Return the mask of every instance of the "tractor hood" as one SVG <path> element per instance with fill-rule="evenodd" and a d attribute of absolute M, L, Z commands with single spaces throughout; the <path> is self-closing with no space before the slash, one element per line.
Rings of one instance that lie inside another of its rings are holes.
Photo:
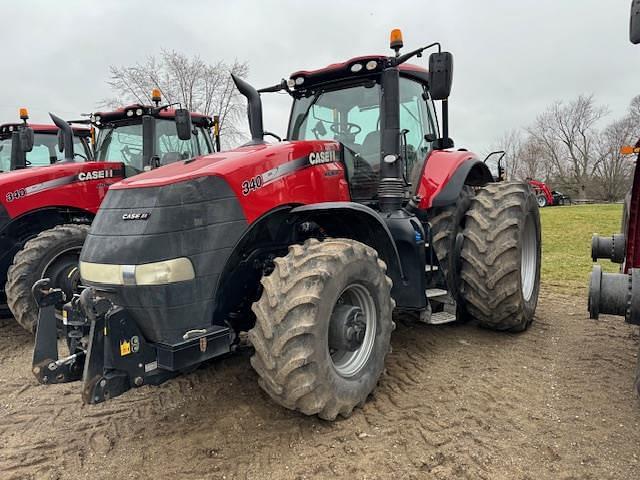
<path fill-rule="evenodd" d="M 224 324 L 224 318 L 213 318 L 217 303 L 216 294 L 224 267 L 239 241 L 257 219 L 280 206 L 333 201 L 349 200 L 339 144 L 334 142 L 298 141 L 246 146 L 230 151 L 174 163 L 120 182 L 110 189 L 93 223 L 82 252 L 80 268 L 84 283 L 97 288 L 132 315 L 148 340 L 168 344 L 177 344 L 188 331 L 206 328 L 213 323 Z"/>
<path fill-rule="evenodd" d="M 3 173 L 0 177 L 0 191 L 2 195 L 0 202 L 7 210 L 11 219 L 33 210 L 55 206 L 68 206 L 75 207 L 88 202 L 78 200 L 81 196 L 92 197 L 96 195 L 96 191 L 101 189 L 100 199 L 105 194 L 109 185 L 115 182 L 123 176 L 123 168 L 121 163 L 109 162 L 79 162 L 75 163 L 62 163 L 39 167 L 35 167 Z M 96 181 L 101 187 L 96 189 Z M 100 204 L 96 200 L 95 209 Z"/>

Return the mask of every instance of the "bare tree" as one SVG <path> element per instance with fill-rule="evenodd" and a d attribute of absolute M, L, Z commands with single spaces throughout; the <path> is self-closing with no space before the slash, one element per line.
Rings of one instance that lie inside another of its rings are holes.
<path fill-rule="evenodd" d="M 131 102 L 145 104 L 151 103 L 151 90 L 158 87 L 167 103 L 178 103 L 189 110 L 213 116 L 220 115 L 220 129 L 222 140 L 225 145 L 234 145 L 243 141 L 246 137 L 245 107 L 241 96 L 235 87 L 231 77 L 232 73 L 244 78 L 248 72 L 248 66 L 246 62 L 235 61 L 231 64 L 222 61 L 212 64 L 207 63 L 198 56 L 190 57 L 174 51 L 162 50 L 158 56 L 151 56 L 143 63 L 138 63 L 132 66 L 111 66 L 109 84 L 115 93 L 115 97 L 104 102 L 108 106 L 119 106 Z"/>
<path fill-rule="evenodd" d="M 635 142 L 634 134 L 636 127 L 631 115 L 614 122 L 605 128 L 599 136 L 598 149 L 600 159 L 595 167 L 594 175 L 603 198 L 609 201 L 615 201 L 623 198 L 629 187 L 628 182 L 633 167 L 633 163 L 628 156 L 620 154 L 620 146 Z"/>
<path fill-rule="evenodd" d="M 531 136 L 541 146 L 548 161 L 553 165 L 555 173 L 562 181 L 574 184 L 578 192 L 578 196 L 584 198 L 586 194 L 586 188 L 589 178 L 594 174 L 596 167 L 601 160 L 598 152 L 597 145 L 599 138 L 597 127 L 599 121 L 609 112 L 606 107 L 596 105 L 593 96 L 581 95 L 570 103 L 556 102 L 537 118 L 533 126 L 528 129 Z"/>

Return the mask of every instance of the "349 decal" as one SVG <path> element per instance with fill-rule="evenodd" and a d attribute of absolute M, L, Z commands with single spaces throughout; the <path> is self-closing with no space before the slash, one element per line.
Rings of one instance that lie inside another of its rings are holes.
<path fill-rule="evenodd" d="M 6 194 L 6 198 L 7 202 L 11 202 L 25 196 L 26 194 L 26 189 L 22 188 L 11 192 L 10 192 Z"/>
<path fill-rule="evenodd" d="M 261 175 L 256 175 L 258 176 L 253 177 L 248 180 L 243 181 L 241 185 L 242 190 L 242 194 L 246 196 L 250 193 L 260 188 L 263 184 L 263 180 Z"/>

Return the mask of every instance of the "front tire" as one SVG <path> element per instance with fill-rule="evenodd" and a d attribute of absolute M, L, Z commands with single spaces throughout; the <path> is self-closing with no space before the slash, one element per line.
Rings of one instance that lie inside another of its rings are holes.
<path fill-rule="evenodd" d="M 50 277 L 52 288 L 62 288 L 69 300 L 79 281 L 79 272 L 77 266 L 80 252 L 89 230 L 89 225 L 71 224 L 65 224 L 44 231 L 27 242 L 24 246 L 15 256 L 12 264 L 8 270 L 5 290 L 7 297 L 7 303 L 16 320 L 25 330 L 34 333 L 37 324 L 38 308 L 31 291 L 33 285 L 38 279 Z"/>
<path fill-rule="evenodd" d="M 536 197 L 536 200 L 539 208 L 543 208 L 547 206 L 548 204 L 548 202 L 546 196 L 542 194 L 541 194 Z"/>
<path fill-rule="evenodd" d="M 541 232 L 539 211 L 535 196 L 526 184 L 512 182 L 497 184 L 490 184 L 478 190 L 467 213 L 461 257 L 462 296 L 468 313 L 482 326 L 496 330 L 506 330 L 516 332 L 524 331 L 532 323 L 537 303 L 540 285 L 541 245 Z"/>
<path fill-rule="evenodd" d="M 260 378 L 259 383 L 275 402 L 286 408 L 333 421 L 339 414 L 347 418 L 356 406 L 363 405 L 375 387 L 384 368 L 385 357 L 390 348 L 390 336 L 393 329 L 392 312 L 395 305 L 390 295 L 392 282 L 386 275 L 386 265 L 379 258 L 375 250 L 359 242 L 348 239 L 328 239 L 322 242 L 311 238 L 302 245 L 292 245 L 285 257 L 275 259 L 275 271 L 262 279 L 263 292 L 259 300 L 253 304 L 252 309 L 256 316 L 256 323 L 248 336 L 256 351 L 250 362 Z M 352 327 L 350 335 L 339 335 L 347 330 Z"/>

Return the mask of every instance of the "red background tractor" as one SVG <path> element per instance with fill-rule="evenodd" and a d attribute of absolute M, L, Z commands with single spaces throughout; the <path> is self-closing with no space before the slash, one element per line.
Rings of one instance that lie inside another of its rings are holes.
<path fill-rule="evenodd" d="M 22 145 L 21 152 L 14 148 L 14 171 L 0 175 L 0 188 L 3 193 L 0 204 L 0 284 L 4 287 L 0 293 L 18 322 L 27 330 L 34 331 L 37 318 L 37 307 L 30 292 L 34 281 L 44 277 L 50 278 L 53 285 L 60 287 L 71 298 L 79 280 L 77 262 L 87 231 L 109 187 L 117 181 L 163 164 L 212 152 L 213 147 L 209 132 L 213 120 L 203 115 L 158 105 L 158 92 L 156 106 L 132 105 L 110 112 L 97 112 L 92 117 L 93 128 L 99 128 L 94 161 L 85 141 L 90 134 L 87 128 L 74 129 L 65 121 L 52 114 L 56 127 L 39 128 L 33 136 L 36 141 Z M 36 167 L 38 163 L 30 160 L 42 143 L 48 147 L 47 166 Z M 20 135 L 27 138 L 31 128 L 23 123 L 13 134 L 14 147 L 20 143 Z M 183 121 L 184 127 L 178 127 L 178 119 Z"/>

